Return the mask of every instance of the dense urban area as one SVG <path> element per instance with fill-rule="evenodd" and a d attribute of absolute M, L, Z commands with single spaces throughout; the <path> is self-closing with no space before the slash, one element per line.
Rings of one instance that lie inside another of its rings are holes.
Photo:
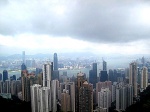
<path fill-rule="evenodd" d="M 0 68 L 2 73 L 0 73 L 0 105 L 5 111 L 24 112 L 59 112 L 61 111 L 66 112 L 70 111 L 75 112 L 134 112 L 148 112 L 150 109 L 150 86 L 148 86 L 150 81 L 150 59 L 142 57 L 134 60 L 125 68 L 108 69 L 106 60 L 102 59 L 102 63 L 97 62 L 96 60 L 88 59 L 82 59 L 78 58 L 75 60 L 68 59 L 66 60 L 59 60 L 59 56 L 57 56 L 57 53 L 54 53 L 53 60 L 46 59 L 42 60 L 38 59 L 27 59 L 24 50 L 20 59 L 7 60 L 1 59 L 0 64 Z M 99 66 L 102 66 L 100 70 Z"/>

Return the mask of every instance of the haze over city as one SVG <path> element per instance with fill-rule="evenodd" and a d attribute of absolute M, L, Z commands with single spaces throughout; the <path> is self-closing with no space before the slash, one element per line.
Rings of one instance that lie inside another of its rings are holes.
<path fill-rule="evenodd" d="M 150 2 L 145 0 L 144 1 L 126 0 L 122 1 L 112 0 L 88 0 L 84 1 L 78 0 L 73 1 L 65 0 L 62 1 L 58 0 L 53 1 L 51 0 L 43 0 L 45 1 L 37 0 L 32 0 L 32 4 L 29 0 L 24 1 L 14 0 L 16 1 L 4 0 L 0 0 L 0 54 L 5 55 L 20 54 L 24 49 L 26 52 L 26 54 L 49 53 L 57 52 L 58 53 L 66 53 L 87 52 L 97 54 L 101 57 L 108 54 L 113 56 L 122 54 L 123 55 L 150 54 L 150 47 L 149 49 L 150 40 L 149 36 L 150 36 L 149 30 L 150 26 L 150 14 L 149 16 L 150 8 Z"/>

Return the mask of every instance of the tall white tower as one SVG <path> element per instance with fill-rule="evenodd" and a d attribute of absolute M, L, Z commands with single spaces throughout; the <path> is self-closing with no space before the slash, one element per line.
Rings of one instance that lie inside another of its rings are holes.
<path fill-rule="evenodd" d="M 148 72 L 147 67 L 143 67 L 141 74 L 141 87 L 142 89 L 146 89 L 146 88 L 148 85 Z"/>
<path fill-rule="evenodd" d="M 47 87 L 43 87 L 39 89 L 39 95 L 40 101 L 39 99 L 40 107 L 40 112 L 47 112 L 51 111 L 51 97 L 50 88 Z"/>
<path fill-rule="evenodd" d="M 32 112 L 40 112 L 40 105 L 39 100 L 40 102 L 39 95 L 39 90 L 41 87 L 41 85 L 37 84 L 32 85 L 34 86 L 30 86 L 31 94 L 31 104 Z"/>
<path fill-rule="evenodd" d="M 50 89 L 51 82 L 50 84 L 51 78 L 51 74 L 52 76 L 51 72 L 52 74 L 51 65 L 52 64 L 44 64 L 43 67 L 43 87 L 49 87 Z"/>
<path fill-rule="evenodd" d="M 109 107 L 111 107 L 111 90 L 110 92 L 109 88 L 101 88 L 101 90 L 102 91 L 98 92 L 98 107 L 103 108 L 107 108 L 107 112 L 108 112 Z"/>

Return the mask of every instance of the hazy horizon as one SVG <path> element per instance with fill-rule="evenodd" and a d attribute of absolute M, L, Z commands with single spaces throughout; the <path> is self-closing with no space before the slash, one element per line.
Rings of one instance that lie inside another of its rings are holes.
<path fill-rule="evenodd" d="M 72 1 L 65 0 L 61 1 L 57 0 L 54 1 L 50 0 L 43 1 L 37 0 L 27 1 L 29 0 L 23 1 L 17 0 L 13 1 L 7 0 L 0 0 L 0 55 L 4 55 L 19 54 L 23 51 L 26 51 L 27 54 L 48 53 L 64 53 L 89 52 L 94 54 L 105 55 L 113 55 L 117 54 L 129 56 L 130 55 L 143 54 L 150 55 L 150 47 L 149 49 L 150 41 L 150 35 L 149 31 L 150 25 L 150 14 L 149 16 L 150 8 L 150 1 L 144 1 L 126 0 L 122 1 L 112 0 L 92 0 L 82 1 L 78 0 Z"/>

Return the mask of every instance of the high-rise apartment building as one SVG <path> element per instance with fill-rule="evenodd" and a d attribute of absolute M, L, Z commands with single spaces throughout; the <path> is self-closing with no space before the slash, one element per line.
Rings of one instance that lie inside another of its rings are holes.
<path fill-rule="evenodd" d="M 124 85 L 126 86 L 121 86 L 116 88 L 116 110 L 124 110 L 125 112 L 125 110 L 128 106 L 132 105 L 133 101 L 133 89 L 131 85 Z"/>
<path fill-rule="evenodd" d="M 93 110 L 93 85 L 89 83 L 86 81 L 83 73 L 78 73 L 77 76 L 75 87 L 75 111 L 78 112 L 92 112 Z"/>
<path fill-rule="evenodd" d="M 108 112 L 109 108 L 110 106 L 111 108 L 111 90 L 110 92 L 109 88 L 102 88 L 100 92 L 98 92 L 98 107 L 103 108 L 107 108 L 107 112 Z"/>
<path fill-rule="evenodd" d="M 100 82 L 96 83 L 96 103 L 98 103 L 98 92 L 100 92 L 102 88 L 109 88 L 110 92 L 112 90 L 111 85 L 112 87 L 112 82 L 110 81 L 106 81 L 104 82 Z"/>
<path fill-rule="evenodd" d="M 31 86 L 30 87 L 31 91 L 30 89 L 31 93 L 31 106 L 32 112 L 40 112 L 40 99 L 39 90 L 41 87 L 41 85 L 37 84 L 35 84 Z"/>
<path fill-rule="evenodd" d="M 58 70 L 58 60 L 57 53 L 54 53 L 54 70 Z"/>
<path fill-rule="evenodd" d="M 130 83 L 133 87 L 133 91 L 135 98 L 137 95 L 137 63 L 135 62 L 131 63 L 130 64 L 129 77 L 129 85 Z"/>
<path fill-rule="evenodd" d="M 52 111 L 51 103 L 51 95 L 50 88 L 48 87 L 43 87 L 39 89 L 39 103 L 40 107 L 39 105 L 40 111 L 41 112 L 51 112 L 49 111 L 56 112 L 56 111 Z"/>
<path fill-rule="evenodd" d="M 70 111 L 76 112 L 75 111 L 75 83 L 73 82 L 66 82 L 64 83 L 60 83 L 60 94 L 63 93 L 63 90 L 67 90 L 69 95 L 70 95 Z"/>
<path fill-rule="evenodd" d="M 49 82 L 51 82 L 51 78 L 52 74 L 51 64 L 50 63 L 48 64 L 44 64 L 43 67 L 43 87 L 49 87 L 50 88 L 51 87 L 51 83 Z"/>
<path fill-rule="evenodd" d="M 52 106 L 51 104 L 52 110 L 54 112 L 58 111 L 57 110 L 57 106 L 58 92 L 58 88 L 59 84 L 58 86 L 59 82 L 58 80 L 52 80 L 51 83 L 52 87 L 51 85 L 51 99 L 52 103 L 51 101 Z"/>
<path fill-rule="evenodd" d="M 66 112 L 71 111 L 71 103 L 70 105 L 71 101 L 71 98 L 69 94 L 69 91 L 64 89 L 63 92 L 62 94 L 61 92 L 61 111 Z"/>
<path fill-rule="evenodd" d="M 10 90 L 10 80 L 5 80 L 4 85 L 3 83 L 3 87 L 4 91 L 2 92 L 7 93 L 11 93 Z"/>
<path fill-rule="evenodd" d="M 140 80 L 141 84 L 141 89 L 146 89 L 146 88 L 148 85 L 148 71 L 147 67 L 143 67 L 142 71 L 141 72 L 141 82 Z"/>

